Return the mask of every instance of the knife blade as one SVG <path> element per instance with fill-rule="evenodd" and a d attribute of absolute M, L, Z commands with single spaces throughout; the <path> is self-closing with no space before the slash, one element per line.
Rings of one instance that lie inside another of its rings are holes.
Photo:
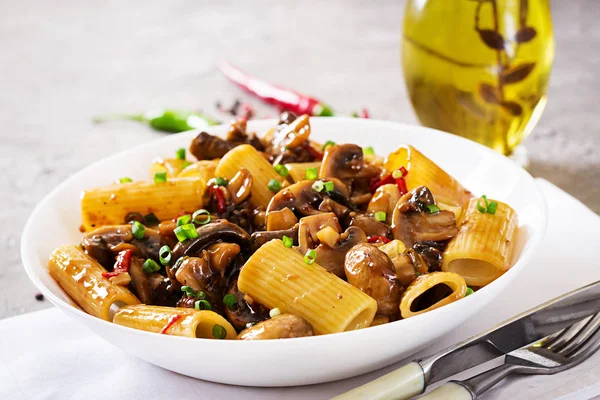
<path fill-rule="evenodd" d="M 427 385 L 509 353 L 570 326 L 600 311 L 600 280 L 557 297 L 512 318 L 484 332 L 432 355 L 408 364 L 401 368 L 362 386 L 336 397 L 337 400 L 380 399 L 407 399 L 423 392 Z"/>

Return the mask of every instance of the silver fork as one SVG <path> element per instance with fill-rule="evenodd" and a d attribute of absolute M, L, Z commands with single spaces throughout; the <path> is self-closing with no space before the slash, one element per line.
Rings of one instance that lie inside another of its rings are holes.
<path fill-rule="evenodd" d="M 429 393 L 419 398 L 430 400 L 443 399 L 470 400 L 475 399 L 483 393 L 511 374 L 546 375 L 554 374 L 576 366 L 591 356 L 600 346 L 600 313 L 598 313 L 524 348 L 518 349 L 506 355 L 504 364 L 463 381 L 451 381 L 441 386 Z"/>

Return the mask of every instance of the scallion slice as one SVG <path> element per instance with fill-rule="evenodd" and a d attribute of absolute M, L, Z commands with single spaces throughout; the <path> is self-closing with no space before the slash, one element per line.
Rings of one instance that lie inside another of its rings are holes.
<path fill-rule="evenodd" d="M 218 186 L 227 186 L 228 184 L 228 180 L 222 177 L 216 177 L 215 180 L 215 185 Z"/>
<path fill-rule="evenodd" d="M 268 189 L 272 191 L 273 192 L 278 192 L 281 188 L 281 182 L 275 179 L 271 179 L 268 183 L 267 185 Z"/>
<path fill-rule="evenodd" d="M 467 287 L 465 297 L 470 295 L 474 293 L 474 291 L 471 287 Z"/>
<path fill-rule="evenodd" d="M 172 252 L 169 246 L 165 245 L 160 248 L 159 253 L 159 260 L 162 265 L 165 266 L 169 264 L 171 260 L 172 256 Z"/>
<path fill-rule="evenodd" d="M 328 193 L 333 191 L 334 189 L 334 183 L 330 181 L 324 183 L 324 191 Z"/>
<path fill-rule="evenodd" d="M 381 222 L 382 222 L 386 221 L 387 217 L 387 216 L 386 212 L 380 211 L 378 212 L 376 212 L 374 216 L 376 221 Z"/>
<path fill-rule="evenodd" d="M 375 153 L 373 147 L 370 146 L 363 149 L 363 154 L 366 155 L 374 155 Z"/>
<path fill-rule="evenodd" d="M 313 249 L 307 251 L 304 257 L 304 261 L 305 263 L 310 265 L 314 263 L 316 259 L 316 253 Z"/>
<path fill-rule="evenodd" d="M 437 205 L 433 204 L 432 205 L 428 205 L 425 207 L 427 210 L 427 212 L 431 214 L 440 212 L 440 208 Z"/>
<path fill-rule="evenodd" d="M 234 294 L 226 294 L 223 298 L 223 302 L 227 307 L 231 309 L 234 308 L 237 304 L 237 300 Z"/>
<path fill-rule="evenodd" d="M 205 300 L 197 300 L 194 304 L 194 308 L 199 311 L 202 310 L 211 310 L 212 308 L 209 302 Z"/>
<path fill-rule="evenodd" d="M 328 148 L 326 147 L 335 146 L 336 144 L 336 143 L 332 141 L 328 140 L 328 142 L 327 140 L 323 146 L 322 145 L 322 150 L 324 151 Z"/>
<path fill-rule="evenodd" d="M 138 221 L 134 221 L 132 227 L 132 233 L 135 238 L 139 240 L 143 239 L 145 234 L 145 227 Z"/>
<path fill-rule="evenodd" d="M 212 333 L 213 337 L 214 337 L 217 339 L 224 339 L 227 337 L 227 333 L 226 329 L 223 326 L 216 324 L 213 326 Z"/>
<path fill-rule="evenodd" d="M 177 226 L 181 226 L 187 224 L 189 224 L 191 220 L 191 217 L 188 213 L 177 218 Z"/>
<path fill-rule="evenodd" d="M 185 148 L 179 148 L 176 152 L 176 158 L 181 160 L 185 160 L 186 158 L 186 152 Z"/>
<path fill-rule="evenodd" d="M 185 293 L 188 297 L 196 297 L 196 293 L 194 289 L 189 286 L 186 285 L 181 287 L 181 291 Z"/>
<path fill-rule="evenodd" d="M 488 208 L 488 203 L 486 195 L 483 195 L 478 199 L 477 204 L 477 210 L 481 213 L 486 213 Z M 482 203 L 483 200 L 483 205 Z"/>
<path fill-rule="evenodd" d="M 119 179 L 119 183 L 126 183 L 133 182 L 133 180 L 131 178 L 127 177 L 123 177 Z"/>
<path fill-rule="evenodd" d="M 325 187 L 323 181 L 318 180 L 312 184 L 312 189 L 317 192 L 319 192 L 323 191 L 324 187 Z"/>
<path fill-rule="evenodd" d="M 282 241 L 285 247 L 290 248 L 292 248 L 293 244 L 293 239 L 289 237 L 284 235 L 282 238 Z"/>
<path fill-rule="evenodd" d="M 193 239 L 199 236 L 194 225 L 192 224 L 184 224 L 174 229 L 174 232 L 179 242 L 182 242 L 188 239 Z"/>
<path fill-rule="evenodd" d="M 153 260 L 152 259 L 148 259 L 143 263 L 142 268 L 143 272 L 147 274 L 151 274 L 150 273 L 159 271 L 161 267 Z"/>
<path fill-rule="evenodd" d="M 282 164 L 278 164 L 274 166 L 274 168 L 275 172 L 284 177 L 288 176 L 289 172 L 288 168 L 284 165 Z"/>
<path fill-rule="evenodd" d="M 163 183 L 167 181 L 167 172 L 156 172 L 154 175 L 154 182 L 157 183 Z"/>
<path fill-rule="evenodd" d="M 487 213 L 493 215 L 495 215 L 498 205 L 498 203 L 494 201 L 491 201 L 488 206 L 487 209 Z"/>
<path fill-rule="evenodd" d="M 192 221 L 197 224 L 200 225 L 204 225 L 209 223 L 211 219 L 211 217 L 210 212 L 204 209 L 199 209 L 192 214 Z"/>
<path fill-rule="evenodd" d="M 305 172 L 305 178 L 308 180 L 314 180 L 318 178 L 318 171 L 316 167 L 312 167 L 314 168 L 307 168 Z"/>

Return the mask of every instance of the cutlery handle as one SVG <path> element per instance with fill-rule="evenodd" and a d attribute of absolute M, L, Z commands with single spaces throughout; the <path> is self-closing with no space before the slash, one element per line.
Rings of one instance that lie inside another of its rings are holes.
<path fill-rule="evenodd" d="M 472 400 L 475 398 L 470 391 L 463 386 L 457 383 L 450 381 L 440 386 L 426 395 L 420 397 L 419 400 Z"/>
<path fill-rule="evenodd" d="M 394 399 L 401 400 L 408 399 L 423 392 L 425 385 L 424 373 L 422 367 L 416 362 L 412 362 L 371 382 L 335 397 L 334 400 L 361 400 L 366 399 L 371 400 L 383 400 Z"/>

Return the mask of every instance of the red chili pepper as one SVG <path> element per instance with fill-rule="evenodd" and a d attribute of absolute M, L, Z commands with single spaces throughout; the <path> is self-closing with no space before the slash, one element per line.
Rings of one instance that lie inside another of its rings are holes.
<path fill-rule="evenodd" d="M 306 143 L 305 146 L 305 148 L 309 153 L 312 157 L 319 161 L 323 159 L 324 155 L 324 154 L 316 149 L 308 143 Z"/>
<path fill-rule="evenodd" d="M 406 187 L 406 182 L 404 178 L 396 178 L 395 180 L 401 195 L 402 195 L 408 192 L 407 185 Z"/>
<path fill-rule="evenodd" d="M 395 183 L 395 181 L 391 174 L 390 174 L 378 180 L 376 180 L 377 178 L 371 181 L 370 186 L 370 190 L 373 194 L 377 189 L 378 188 L 386 184 L 391 184 Z"/>
<path fill-rule="evenodd" d="M 226 201 L 224 196 L 220 189 L 217 187 L 213 187 L 214 192 L 216 196 L 217 204 L 217 209 L 219 213 L 224 213 L 226 209 Z"/>
<path fill-rule="evenodd" d="M 102 277 L 107 278 L 113 277 L 123 272 L 128 272 L 131 263 L 131 259 L 133 254 L 133 249 L 128 249 L 122 251 L 118 253 L 114 267 L 112 272 L 106 272 L 102 273 Z"/>
<path fill-rule="evenodd" d="M 162 334 L 166 334 L 169 328 L 175 324 L 178 320 L 182 318 L 182 315 L 178 314 L 176 314 L 170 318 L 167 324 L 162 329 L 160 332 Z"/>
<path fill-rule="evenodd" d="M 392 241 L 386 237 L 382 236 L 372 236 L 368 237 L 368 243 L 378 243 L 376 242 L 388 243 Z"/>
<path fill-rule="evenodd" d="M 365 108 L 364 107 L 361 111 L 361 115 L 360 115 L 361 117 L 366 119 L 370 118 L 370 115 L 367 109 Z"/>
<path fill-rule="evenodd" d="M 285 87 L 267 82 L 250 75 L 227 62 L 223 61 L 217 64 L 220 71 L 232 82 L 242 89 L 269 104 L 276 106 L 282 111 L 289 111 L 299 115 L 306 114 L 317 116 L 334 116 L 333 110 L 320 101 L 314 98 Z"/>

